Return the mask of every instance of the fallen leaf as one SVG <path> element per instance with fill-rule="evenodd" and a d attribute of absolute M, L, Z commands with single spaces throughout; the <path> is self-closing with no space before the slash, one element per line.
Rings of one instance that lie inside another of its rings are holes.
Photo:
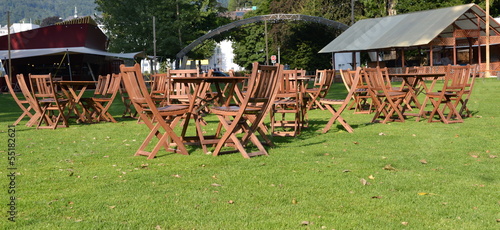
<path fill-rule="evenodd" d="M 390 164 L 387 165 L 382 168 L 385 170 L 394 171 L 397 169 L 395 168 Z"/>
<path fill-rule="evenodd" d="M 500 223 L 500 219 L 495 219 L 497 220 L 495 221 Z"/>
<path fill-rule="evenodd" d="M 308 221 L 303 221 L 302 220 L 301 225 L 310 225 L 310 222 Z"/>
<path fill-rule="evenodd" d="M 212 183 L 214 184 L 211 184 L 211 186 L 218 187 L 223 186 L 221 185 L 216 183 Z"/>
<path fill-rule="evenodd" d="M 177 178 L 181 178 L 181 176 L 177 174 L 173 175 L 172 176 Z"/>
<path fill-rule="evenodd" d="M 368 178 L 372 180 L 374 180 L 376 178 L 372 175 L 371 174 Z"/>
<path fill-rule="evenodd" d="M 422 192 L 418 193 L 418 195 L 423 196 L 423 195 L 427 195 L 429 194 L 425 192 Z"/>
<path fill-rule="evenodd" d="M 421 162 L 419 163 L 425 164 L 429 163 L 424 159 L 423 159 L 419 161 Z"/>
<path fill-rule="evenodd" d="M 355 144 L 359 144 L 359 142 L 352 142 Z"/>
<path fill-rule="evenodd" d="M 381 199 L 383 197 L 379 196 L 373 196 L 370 198 L 375 199 Z"/>
<path fill-rule="evenodd" d="M 410 223 L 407 222 L 401 222 L 401 224 L 406 226 Z"/>
<path fill-rule="evenodd" d="M 489 155 L 489 158 L 493 159 L 498 157 L 499 156 L 493 155 Z"/>
<path fill-rule="evenodd" d="M 113 209 L 117 206 L 109 206 L 110 209 Z"/>
<path fill-rule="evenodd" d="M 230 204 L 234 204 L 234 201 L 233 200 L 229 200 L 228 203 Z"/>
<path fill-rule="evenodd" d="M 346 169 L 347 170 L 343 170 L 342 172 L 347 173 L 348 172 L 352 172 L 350 170 Z"/>
<path fill-rule="evenodd" d="M 160 225 L 158 225 L 154 228 L 157 230 L 161 230 L 162 229 Z"/>
<path fill-rule="evenodd" d="M 292 204 L 297 204 L 298 203 L 296 199 L 297 198 L 293 198 L 292 200 Z"/>
<path fill-rule="evenodd" d="M 366 186 L 364 185 L 370 185 L 370 183 L 365 180 L 367 179 L 362 178 L 361 180 L 360 178 L 360 183 L 361 181 L 362 185 Z"/>

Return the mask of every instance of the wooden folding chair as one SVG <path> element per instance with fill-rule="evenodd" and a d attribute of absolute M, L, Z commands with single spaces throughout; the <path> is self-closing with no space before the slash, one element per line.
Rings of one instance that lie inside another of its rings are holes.
<path fill-rule="evenodd" d="M 18 97 L 13 87 L 13 84 L 12 79 L 10 79 L 9 75 L 5 75 L 6 84 L 10 94 L 11 94 L 15 101 L 21 109 L 22 113 L 18 118 L 13 124 L 13 125 L 17 125 L 23 118 L 27 116 L 32 119 L 33 115 L 32 110 L 33 110 L 31 98 L 31 95 L 27 95 L 23 93 L 24 99 Z M 22 77 L 23 83 L 24 81 L 24 77 L 21 73 L 21 75 L 18 75 L 18 85 L 20 84 L 19 81 L 19 76 Z M 30 123 L 25 125 L 30 126 Z"/>
<path fill-rule="evenodd" d="M 212 107 L 211 112 L 217 116 L 226 131 L 222 136 L 216 146 L 213 155 L 216 156 L 225 152 L 240 152 L 244 158 L 248 158 L 258 155 L 269 155 L 256 135 L 262 125 L 264 119 L 274 102 L 283 76 L 281 72 L 284 69 L 282 65 L 271 66 L 259 65 L 256 61 L 253 65 L 251 77 L 248 81 L 247 89 L 242 94 L 242 100 L 240 104 L 236 106 L 230 106 Z M 255 152 L 248 152 L 245 148 L 250 142 L 259 150 Z M 222 148 L 227 145 L 233 146 L 233 150 L 227 151 L 222 151 Z M 236 135 L 239 131 L 243 132 L 241 139 Z"/>
<path fill-rule="evenodd" d="M 153 101 L 160 105 L 164 103 L 168 103 L 167 101 L 167 97 L 169 93 L 169 84 L 167 84 L 168 73 L 160 73 L 156 74 L 152 74 L 151 77 L 151 83 L 150 94 L 152 98 Z"/>
<path fill-rule="evenodd" d="M 40 115 L 38 119 L 37 129 L 55 129 L 61 127 L 69 127 L 68 121 L 68 117 L 69 111 L 65 112 L 69 104 L 69 100 L 65 98 L 61 98 L 56 92 L 54 84 L 52 79 L 51 74 L 43 75 L 31 75 L 30 73 L 29 77 L 31 82 L 31 91 L 33 95 L 33 106 L 38 107 L 34 110 L 40 111 Z M 45 122 L 45 126 L 41 126 L 43 121 L 44 124 Z"/>
<path fill-rule="evenodd" d="M 17 75 L 16 76 L 18 85 L 21 91 L 24 96 L 25 100 L 27 100 L 31 107 L 34 112 L 34 113 L 30 119 L 26 124 L 26 126 L 31 127 L 36 124 L 37 121 L 41 114 L 41 110 L 39 110 L 39 106 L 35 105 L 35 101 L 32 94 L 30 89 L 27 84 L 25 78 L 23 74 L 19 74 Z"/>
<path fill-rule="evenodd" d="M 368 92 L 368 86 L 365 81 L 362 76 L 356 86 L 356 90 L 353 94 L 353 99 L 354 99 L 348 107 L 348 109 L 352 109 L 354 106 L 354 114 L 367 114 L 372 113 L 373 109 L 373 104 L 371 101 L 371 97 Z M 349 70 L 339 70 L 341 77 L 348 92 L 349 92 L 353 85 L 354 78 L 356 71 L 348 69 Z"/>
<path fill-rule="evenodd" d="M 473 90 L 475 81 L 479 74 L 479 65 L 473 65 L 475 66 L 471 66 L 470 75 L 469 79 L 465 85 L 461 98 L 457 100 L 456 105 L 460 104 L 460 108 L 458 112 L 462 117 L 471 117 L 472 115 L 471 111 L 468 109 L 467 104 L 469 100 Z"/>
<path fill-rule="evenodd" d="M 119 91 L 121 98 L 121 99 L 124 105 L 124 111 L 122 114 L 122 118 L 132 118 L 137 119 L 137 111 L 133 111 L 133 106 L 127 91 L 126 89 L 122 77 L 122 83 L 121 81 Z"/>
<path fill-rule="evenodd" d="M 322 110 L 325 109 L 319 101 L 321 98 L 325 98 L 328 93 L 331 86 L 333 82 L 335 75 L 335 70 L 316 70 L 316 74 L 314 80 L 312 88 L 304 89 L 308 96 L 307 110 L 312 109 L 314 105 Z"/>
<path fill-rule="evenodd" d="M 192 77 L 199 77 L 200 75 L 198 69 L 180 69 L 172 70 L 168 69 L 168 76 L 174 80 L 171 84 L 170 89 L 168 103 L 189 104 L 189 100 L 191 92 L 193 92 L 195 87 L 194 84 L 187 84 L 175 82 L 175 78 Z"/>
<path fill-rule="evenodd" d="M 89 115 L 93 119 L 98 122 L 101 121 L 106 121 L 115 123 L 117 122 L 109 112 L 109 108 L 110 108 L 119 90 L 121 82 L 121 75 L 117 74 L 108 75 L 107 76 L 103 76 L 99 78 L 101 82 L 98 81 L 98 84 L 93 98 L 83 98 L 82 100 Z"/>
<path fill-rule="evenodd" d="M 295 136 L 300 133 L 302 116 L 302 105 L 305 101 L 301 101 L 297 77 L 298 75 L 298 70 L 285 70 L 281 73 L 283 74 L 283 79 L 280 83 L 278 93 L 270 111 L 270 118 L 271 132 L 273 136 Z M 292 114 L 293 119 L 290 119 L 286 114 Z M 291 131 L 287 131 L 286 129 L 292 129 Z M 280 113 L 281 117 L 277 118 Z M 275 129 L 280 127 L 280 130 Z"/>
<path fill-rule="evenodd" d="M 453 123 L 462 123 L 463 119 L 458 110 L 457 111 L 457 106 L 462 97 L 471 77 L 471 65 L 463 66 L 453 66 L 449 65 L 444 79 L 443 88 L 436 92 L 426 92 L 426 98 L 430 101 L 433 106 L 433 109 L 429 115 L 428 122 L 433 122 L 440 121 L 446 124 Z M 435 115 L 439 116 L 439 120 L 434 120 Z"/>
<path fill-rule="evenodd" d="M 130 97 L 130 99 L 141 119 L 146 125 L 151 130 L 135 154 L 135 156 L 142 155 L 147 156 L 148 160 L 154 158 L 162 147 L 169 151 L 185 155 L 189 154 L 180 136 L 177 135 L 174 131 L 175 126 L 182 117 L 189 112 L 189 105 L 167 105 L 160 107 L 157 106 L 152 99 L 141 72 L 139 64 L 136 64 L 132 67 L 126 67 L 124 64 L 120 65 L 121 74 L 125 86 Z M 159 140 L 150 151 L 146 150 L 149 145 L 155 136 Z M 177 148 L 171 148 L 171 145 L 175 146 Z"/>
<path fill-rule="evenodd" d="M 368 84 L 369 93 L 376 109 L 372 122 L 379 122 L 385 123 L 389 121 L 397 121 L 404 122 L 405 118 L 403 114 L 404 114 L 405 108 L 401 105 L 406 97 L 407 93 L 402 91 L 402 88 L 398 87 L 399 88 L 393 87 L 388 76 L 385 76 L 384 72 L 387 73 L 387 69 L 383 70 L 379 67 L 374 68 L 365 68 L 363 71 L 363 75 L 365 80 Z M 384 120 L 378 120 L 381 116 Z M 392 118 L 395 113 L 396 117 Z"/>
<path fill-rule="evenodd" d="M 332 115 L 326 126 L 323 128 L 322 132 L 324 133 L 328 132 L 333 124 L 337 121 L 350 133 L 352 133 L 353 129 L 345 120 L 341 115 L 344 110 L 348 107 L 350 101 L 354 99 L 354 96 L 357 91 L 361 77 L 361 68 L 359 67 L 353 72 L 353 76 L 354 74 L 347 96 L 343 99 L 337 99 L 321 98 L 319 101 Z M 340 105 L 338 109 L 334 109 L 334 105 Z"/>

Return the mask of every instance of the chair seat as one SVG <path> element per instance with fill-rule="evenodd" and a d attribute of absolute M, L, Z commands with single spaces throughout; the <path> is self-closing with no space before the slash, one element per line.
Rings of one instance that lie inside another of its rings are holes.
<path fill-rule="evenodd" d="M 441 93 L 442 92 L 430 92 L 425 94 L 428 96 L 431 97 L 440 97 Z M 445 92 L 444 95 L 447 96 L 455 96 L 458 94 L 455 92 Z"/>
<path fill-rule="evenodd" d="M 102 102 L 106 102 L 112 100 L 112 98 L 92 98 L 93 101 Z"/>
<path fill-rule="evenodd" d="M 345 101 L 345 99 L 336 99 L 322 98 L 321 100 L 320 98 L 320 103 L 331 104 L 335 104 L 339 105 L 340 103 L 340 105 L 344 103 Z"/>
<path fill-rule="evenodd" d="M 46 99 L 39 100 L 39 102 L 44 103 L 51 103 L 55 102 L 55 99 L 53 98 L 44 98 Z M 58 101 L 59 102 L 61 103 L 68 102 L 68 99 L 63 99 L 59 98 Z"/>
<path fill-rule="evenodd" d="M 406 95 L 406 93 L 404 92 L 388 92 L 388 95 L 392 97 L 405 97 Z M 377 93 L 377 96 L 380 97 L 385 97 L 387 96 L 383 93 Z"/>
<path fill-rule="evenodd" d="M 224 114 L 229 115 L 238 113 L 238 112 L 240 108 L 239 106 L 223 106 L 221 107 L 215 107 L 211 108 L 212 113 L 217 114 Z M 244 113 L 247 114 L 254 114 L 259 113 L 262 109 L 263 108 L 255 107 L 247 107 Z"/>
<path fill-rule="evenodd" d="M 287 98 L 283 98 L 278 100 L 277 100 L 273 103 L 276 105 L 295 105 L 297 104 L 297 100 L 295 99 Z"/>
<path fill-rule="evenodd" d="M 176 112 L 183 113 L 188 111 L 189 107 L 188 105 L 174 104 L 173 105 L 169 105 L 157 108 L 160 113 L 165 112 Z M 151 110 L 147 108 L 143 110 L 146 112 L 150 112 Z"/>

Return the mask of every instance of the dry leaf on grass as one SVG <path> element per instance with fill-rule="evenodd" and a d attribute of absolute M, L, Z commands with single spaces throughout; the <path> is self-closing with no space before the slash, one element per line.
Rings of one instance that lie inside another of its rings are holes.
<path fill-rule="evenodd" d="M 394 171 L 397 169 L 395 168 L 390 164 L 387 165 L 382 168 L 385 170 Z"/>
<path fill-rule="evenodd" d="M 419 161 L 421 162 L 419 163 L 425 164 L 429 163 L 424 159 L 423 159 Z"/>
<path fill-rule="evenodd" d="M 370 183 L 365 180 L 367 179 L 362 178 L 361 180 L 360 178 L 360 183 L 361 181 L 362 185 L 366 186 L 364 185 L 370 185 Z"/>

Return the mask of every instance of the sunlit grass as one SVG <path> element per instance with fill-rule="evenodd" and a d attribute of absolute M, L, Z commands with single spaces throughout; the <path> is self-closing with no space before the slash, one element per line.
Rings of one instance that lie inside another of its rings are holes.
<path fill-rule="evenodd" d="M 343 115 L 356 131 L 352 135 L 337 125 L 324 135 L 320 132 L 330 115 L 327 111 L 315 110 L 309 112 L 310 126 L 298 137 L 273 137 L 276 147 L 268 149 L 271 156 L 243 159 L 239 153 L 215 157 L 203 154 L 201 147 L 188 146 L 191 156 L 185 156 L 161 151 L 154 160 L 132 156 L 149 130 L 134 120 L 119 118 L 123 108 L 118 99 L 111 110 L 119 123 L 79 124 L 72 123 L 70 127 L 54 130 L 39 130 L 24 126 L 26 119 L 16 128 L 17 154 L 17 210 L 16 223 L 9 223 L 6 204 L 2 209 L 1 228 L 24 229 L 301 229 L 497 229 L 500 225 L 500 182 L 498 178 L 500 147 L 499 137 L 500 113 L 500 82 L 495 79 L 479 79 L 469 105 L 475 116 L 459 124 L 416 122 L 413 117 L 404 123 L 370 124 L 371 115 L 354 114 L 347 110 Z M 7 93 L 0 96 L 0 139 L 7 140 L 7 127 L 18 117 L 20 110 Z M 1 174 L 2 204 L 9 203 L 6 142 L 3 141 Z M 339 84 L 332 88 L 331 98 L 342 95 L 343 85 Z M 216 117 L 208 116 L 208 120 L 215 121 Z"/>

